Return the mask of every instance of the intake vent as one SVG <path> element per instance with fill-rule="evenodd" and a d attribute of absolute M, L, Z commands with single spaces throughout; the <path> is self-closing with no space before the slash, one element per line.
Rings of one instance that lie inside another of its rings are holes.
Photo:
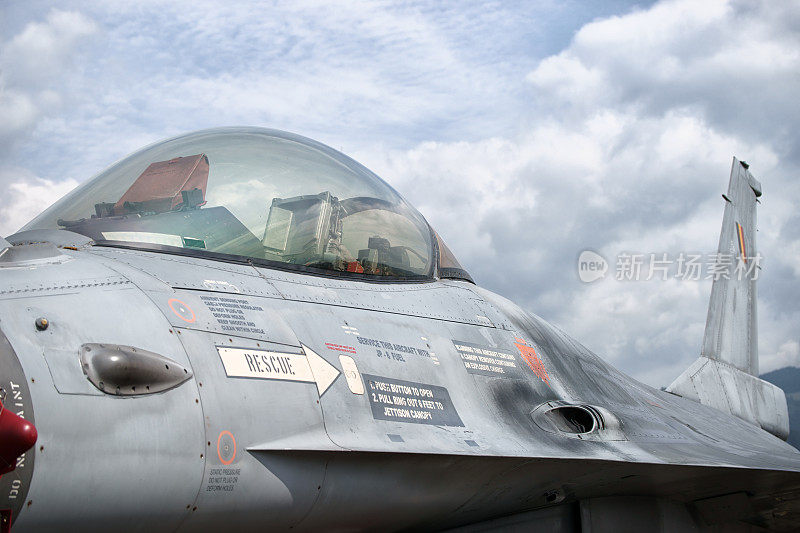
<path fill-rule="evenodd" d="M 586 404 L 573 404 L 563 401 L 553 401 L 540 405 L 530 414 L 536 425 L 547 432 L 584 440 L 627 440 L 622 431 L 622 424 L 616 416 L 606 409 Z"/>
<path fill-rule="evenodd" d="M 545 416 L 559 432 L 578 434 L 590 433 L 598 427 L 598 419 L 590 410 L 582 406 L 574 406 L 570 405 L 553 408 L 545 412 Z"/>

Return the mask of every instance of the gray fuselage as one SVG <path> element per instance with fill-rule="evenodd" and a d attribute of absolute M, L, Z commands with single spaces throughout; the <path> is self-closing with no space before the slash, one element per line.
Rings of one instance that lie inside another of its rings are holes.
<path fill-rule="evenodd" d="M 105 531 L 375 530 L 442 529 L 538 510 L 538 525 L 550 529 L 578 527 L 578 503 L 605 497 L 633 497 L 673 502 L 702 524 L 702 501 L 736 493 L 748 493 L 750 521 L 782 528 L 781 516 L 792 516 L 800 480 L 800 453 L 779 439 L 739 418 L 642 384 L 621 373 L 556 328 L 502 298 L 465 281 L 363 282 L 160 253 L 78 244 L 66 248 L 37 244 L 38 252 L 0 269 L 0 337 L 6 390 L 19 390 L 20 404 L 38 429 L 39 439 L 15 471 L 0 479 L 0 505 L 16 509 L 14 531 L 66 530 Z M 161 356 L 185 369 L 187 378 L 161 392 L 100 389 L 81 358 L 87 346 L 130 347 Z M 44 316 L 50 325 L 42 331 L 34 324 Z M 780 516 L 782 493 L 788 509 Z"/>

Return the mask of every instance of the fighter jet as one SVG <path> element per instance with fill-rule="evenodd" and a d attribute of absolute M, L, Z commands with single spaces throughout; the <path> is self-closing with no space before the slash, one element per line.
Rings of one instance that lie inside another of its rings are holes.
<path fill-rule="evenodd" d="M 789 430 L 785 393 L 758 377 L 756 302 L 756 206 L 762 188 L 743 161 L 733 160 L 719 244 L 721 274 L 713 283 L 705 333 L 697 361 L 663 391 L 626 376 L 552 324 L 476 284 L 424 217 L 385 182 L 354 160 L 322 144 L 294 134 L 259 128 L 223 128 L 192 133 L 153 144 L 119 161 L 81 185 L 0 244 L 0 469 L 0 514 L 3 531 L 225 532 L 252 531 L 726 531 L 795 530 L 800 524 L 800 453 L 784 442 Z"/>

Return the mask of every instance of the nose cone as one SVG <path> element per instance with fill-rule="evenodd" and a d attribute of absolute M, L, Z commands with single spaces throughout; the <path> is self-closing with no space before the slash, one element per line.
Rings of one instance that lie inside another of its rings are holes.
<path fill-rule="evenodd" d="M 4 408 L 0 402 L 0 475 L 10 472 L 16 467 L 17 458 L 24 453 L 34 445 L 38 436 L 35 426 L 30 422 L 24 419 L 7 409 Z"/>

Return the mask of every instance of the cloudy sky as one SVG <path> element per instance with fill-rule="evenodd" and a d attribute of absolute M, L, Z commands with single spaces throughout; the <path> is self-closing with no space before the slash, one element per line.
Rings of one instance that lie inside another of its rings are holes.
<path fill-rule="evenodd" d="M 423 212 L 478 282 L 551 321 L 626 372 L 654 386 L 666 385 L 699 355 L 711 281 L 616 281 L 615 260 L 621 253 L 648 254 L 713 253 L 716 249 L 732 155 L 748 161 L 765 188 L 759 215 L 759 248 L 764 257 L 759 289 L 761 371 L 800 364 L 800 138 L 800 5 L 795 2 L 701 1 L 627 2 L 623 1 L 423 2 L 252 2 L 156 1 L 58 2 L 4 0 L 0 16 L 0 235 L 10 234 L 67 191 L 127 153 L 156 140 L 192 130 L 223 125 L 269 126 L 312 137 L 351 155 L 382 176 Z M 601 253 L 611 265 L 606 278 L 586 285 L 577 278 L 577 256 L 587 248 Z"/>

